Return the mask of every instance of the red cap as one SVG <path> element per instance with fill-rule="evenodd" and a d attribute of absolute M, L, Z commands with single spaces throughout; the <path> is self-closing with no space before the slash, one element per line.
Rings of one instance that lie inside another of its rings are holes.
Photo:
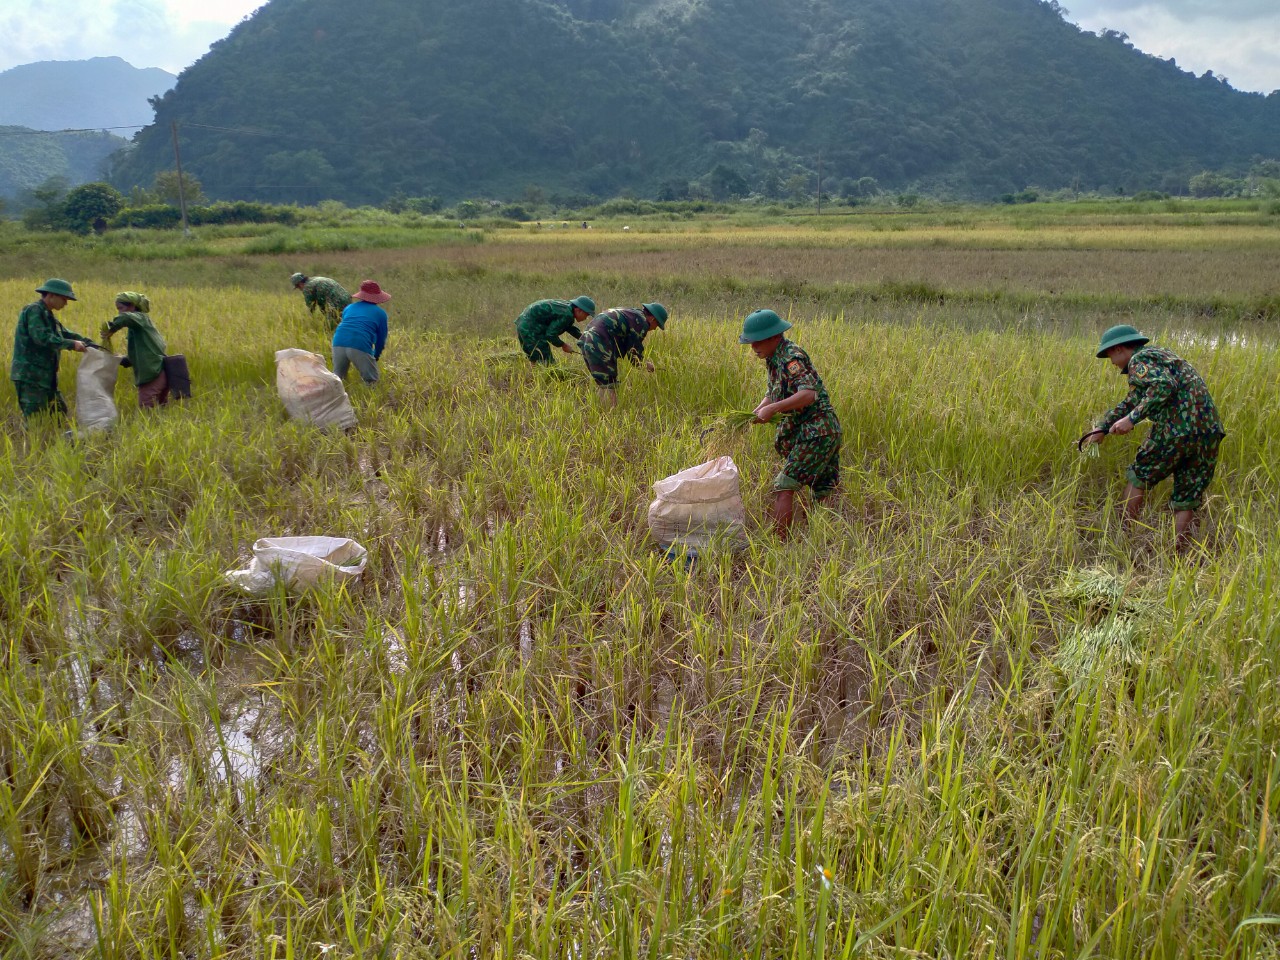
<path fill-rule="evenodd" d="M 391 296 L 382 290 L 377 282 L 370 280 L 366 280 L 361 283 L 359 290 L 353 297 L 354 300 L 359 300 L 377 304 L 386 302 L 390 300 Z"/>

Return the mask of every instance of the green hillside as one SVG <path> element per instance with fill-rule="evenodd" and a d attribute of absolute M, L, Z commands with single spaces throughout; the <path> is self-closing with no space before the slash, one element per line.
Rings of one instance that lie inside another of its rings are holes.
<path fill-rule="evenodd" d="M 110 155 L 128 145 L 123 139 L 104 132 L 82 132 L 71 134 L 48 133 L 15 126 L 0 126 L 0 197 L 14 197 L 43 183 L 51 177 L 62 177 L 73 185 L 103 178 Z"/>
<path fill-rule="evenodd" d="M 1065 21 L 1057 5 L 1025 0 L 620 0 L 373 0 L 358 7 L 336 0 L 272 0 L 186 72 L 157 105 L 156 120 L 117 169 L 118 186 L 144 183 L 172 164 L 168 122 L 180 122 L 186 163 L 212 197 L 377 202 L 393 194 L 516 197 L 531 184 L 553 193 L 679 193 L 691 179 L 717 194 L 778 193 L 822 164 L 829 192 L 851 191 L 865 177 L 881 188 L 983 197 L 1027 187 L 1127 190 L 1171 188 L 1201 169 L 1245 166 L 1253 156 L 1280 156 L 1280 97 L 1239 93 L 1210 75 L 1199 78 L 1132 48 L 1121 35 L 1094 36 Z"/>

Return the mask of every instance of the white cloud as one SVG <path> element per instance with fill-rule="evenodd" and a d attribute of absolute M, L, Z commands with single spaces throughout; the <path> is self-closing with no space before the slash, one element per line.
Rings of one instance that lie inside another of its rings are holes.
<path fill-rule="evenodd" d="M 0 48 L 0 70 L 32 61 L 84 59 L 99 56 L 119 56 L 138 67 L 158 66 L 176 73 L 203 55 L 212 43 L 226 35 L 234 25 L 262 4 L 265 0 L 5 0 L 0 11 L 0 34 L 6 41 Z"/>
<path fill-rule="evenodd" d="M 1234 88 L 1268 93 L 1280 88 L 1280 5 L 1274 0 L 1074 0 L 1064 0 L 1069 19 L 1094 32 L 1109 28 L 1125 33 L 1138 49 L 1165 58 L 1173 57 L 1182 68 L 1201 74 L 1208 70 L 1228 78 Z"/>

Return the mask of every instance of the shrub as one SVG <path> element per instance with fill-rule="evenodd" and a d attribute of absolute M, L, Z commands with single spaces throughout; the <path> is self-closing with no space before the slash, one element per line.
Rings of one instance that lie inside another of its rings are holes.
<path fill-rule="evenodd" d="M 143 206 L 123 208 L 110 220 L 110 226 L 117 228 L 124 228 L 128 227 L 158 229 L 174 228 L 181 223 L 181 215 L 179 209 L 165 204 L 152 204 Z"/>
<path fill-rule="evenodd" d="M 503 218 L 520 222 L 527 222 L 533 219 L 529 212 L 521 204 L 508 204 L 499 209 L 499 215 Z"/>
<path fill-rule="evenodd" d="M 293 225 L 299 221 L 298 213 L 295 207 L 283 205 L 273 205 L 250 201 L 220 201 L 208 206 L 189 208 L 189 220 L 192 224 L 273 223 Z"/>

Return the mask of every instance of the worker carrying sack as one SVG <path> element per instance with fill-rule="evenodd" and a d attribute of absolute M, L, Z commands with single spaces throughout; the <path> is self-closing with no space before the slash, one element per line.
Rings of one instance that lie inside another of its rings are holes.
<path fill-rule="evenodd" d="M 356 426 L 356 418 L 347 396 L 342 380 L 329 370 L 322 356 L 300 349 L 291 348 L 278 351 L 275 355 L 277 367 L 277 390 L 290 417 L 308 422 L 320 427 L 336 426 L 345 430 Z"/>
<path fill-rule="evenodd" d="M 735 547 L 744 538 L 745 509 L 740 492 L 738 469 L 731 457 L 724 456 L 680 472 L 655 483 L 653 487 L 656 498 L 648 509 L 648 522 L 651 534 L 662 548 L 678 545 L 701 550 L 715 538 L 725 538 Z"/>
<path fill-rule="evenodd" d="M 121 359 L 110 351 L 92 345 L 84 353 L 76 373 L 76 393 L 75 416 L 77 427 L 84 432 L 109 430 L 116 422 L 118 414 L 114 399 L 114 392 Z"/>
<path fill-rule="evenodd" d="M 253 556 L 248 568 L 229 571 L 225 575 L 229 581 L 249 593 L 260 595 L 270 592 L 278 582 L 293 590 L 302 590 L 325 583 L 353 581 L 363 573 L 367 560 L 367 550 L 352 539 L 321 536 L 302 537 L 263 538 L 256 541 L 253 547 Z"/>

